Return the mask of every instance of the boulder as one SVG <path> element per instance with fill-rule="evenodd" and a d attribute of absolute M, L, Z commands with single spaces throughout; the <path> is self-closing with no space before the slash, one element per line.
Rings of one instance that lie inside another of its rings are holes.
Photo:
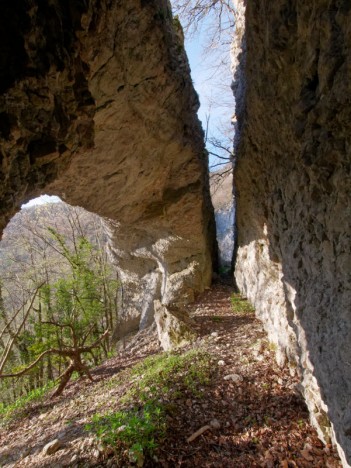
<path fill-rule="evenodd" d="M 192 327 L 192 323 L 187 314 L 187 313 L 178 308 L 169 306 L 162 305 L 160 301 L 155 301 L 154 305 L 155 311 L 155 318 L 159 340 L 162 348 L 166 351 L 183 346 L 193 341 L 198 337 Z"/>

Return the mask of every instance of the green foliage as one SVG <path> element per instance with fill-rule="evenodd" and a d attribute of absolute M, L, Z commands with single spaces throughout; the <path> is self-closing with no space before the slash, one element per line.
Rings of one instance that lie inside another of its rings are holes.
<path fill-rule="evenodd" d="M 8 403 L 13 402 L 20 396 L 60 376 L 70 361 L 62 350 L 95 345 L 84 357 L 96 365 L 111 351 L 109 339 L 99 340 L 106 330 L 113 330 L 117 322 L 117 292 L 119 287 L 117 274 L 104 249 L 107 239 L 102 223 L 96 216 L 83 210 L 60 203 L 21 211 L 10 222 L 0 247 L 0 328 L 4 329 L 4 324 L 9 324 L 0 344 L 0 359 L 3 375 L 24 374 L 16 383 L 9 379 L 1 378 L 0 383 L 1 401 Z M 26 369 L 48 350 L 52 350 L 33 367 Z"/>
<path fill-rule="evenodd" d="M 96 344 L 105 331 L 113 326 L 113 315 L 108 305 L 114 301 L 108 294 L 109 290 L 117 285 L 115 280 L 110 280 L 107 266 L 102 263 L 96 248 L 83 236 L 75 235 L 72 240 L 67 238 L 51 227 L 47 229 L 51 245 L 64 258 L 67 267 L 65 273 L 55 281 L 46 280 L 38 290 L 32 302 L 32 309 L 21 332 L 16 338 L 17 353 L 12 355 L 7 364 L 7 373 L 15 374 L 23 371 L 33 376 L 29 389 L 44 384 L 42 377 L 46 368 L 49 380 L 62 373 L 63 368 L 67 367 L 67 360 L 68 352 L 74 351 L 76 356 L 80 353 L 79 349 L 84 347 L 92 352 L 91 345 L 97 348 Z M 101 352 L 98 348 L 93 355 L 94 363 L 98 363 Z M 109 349 L 108 342 L 105 338 L 104 351 L 106 356 Z M 38 359 L 37 366 L 28 367 Z M 51 355 L 45 354 L 42 362 L 41 357 L 45 352 Z"/>
<path fill-rule="evenodd" d="M 212 316 L 211 318 L 212 322 L 218 323 L 222 321 L 222 317 L 220 316 Z"/>
<path fill-rule="evenodd" d="M 165 435 L 167 430 L 166 419 L 167 414 L 173 411 L 177 399 L 185 395 L 193 397 L 201 397 L 204 387 L 210 383 L 212 371 L 212 357 L 202 350 L 192 350 L 184 354 L 174 353 L 165 353 L 147 358 L 129 370 L 125 377 L 131 379 L 131 388 L 121 400 L 127 409 L 114 413 L 94 416 L 91 423 L 86 426 L 88 430 L 94 432 L 101 441 L 113 448 L 119 457 L 128 448 L 129 460 L 134 459 L 137 464 L 142 462 L 144 456 L 151 455 Z"/>
<path fill-rule="evenodd" d="M 56 382 L 50 381 L 49 383 L 42 387 L 32 390 L 28 394 L 17 399 L 12 403 L 7 405 L 3 403 L 0 403 L 0 421 L 5 422 L 24 413 L 29 404 L 41 400 L 54 386 Z"/>
<path fill-rule="evenodd" d="M 66 275 L 52 284 L 45 283 L 40 290 L 40 300 L 41 314 L 46 316 L 38 320 L 35 314 L 31 318 L 32 328 L 25 331 L 19 338 L 25 342 L 25 348 L 33 361 L 44 351 L 51 348 L 62 349 L 66 347 L 76 348 L 83 345 L 88 345 L 103 331 L 99 325 L 99 319 L 103 316 L 104 304 L 102 300 L 103 283 L 104 279 L 94 268 L 92 261 L 93 247 L 86 238 L 81 237 L 74 243 L 74 248 L 70 247 L 64 237 L 52 228 L 48 228 L 51 238 L 56 241 L 64 258 L 68 261 L 70 268 Z M 60 360 L 57 356 L 56 362 Z"/>
<path fill-rule="evenodd" d="M 237 294 L 233 293 L 231 299 L 232 309 L 234 314 L 240 314 L 253 313 L 254 309 L 252 305 L 248 302 L 246 298 L 244 298 L 239 294 Z"/>
<path fill-rule="evenodd" d="M 130 390 L 124 397 L 124 401 L 128 401 L 133 397 L 146 401 L 155 398 L 159 398 L 167 395 L 167 398 L 181 394 L 185 392 L 190 392 L 196 396 L 200 396 L 202 386 L 209 384 L 211 375 L 211 365 L 212 361 L 210 355 L 200 350 L 192 350 L 184 354 L 165 353 L 147 358 L 133 368 L 131 372 L 135 379 Z"/>
<path fill-rule="evenodd" d="M 164 436 L 166 424 L 164 411 L 162 407 L 153 402 L 147 404 L 141 409 L 133 409 L 125 411 L 121 411 L 107 415 L 95 415 L 92 420 L 92 423 L 86 426 L 87 430 L 94 432 L 103 443 L 112 447 L 118 447 L 119 450 L 128 449 L 130 458 L 137 460 L 141 460 L 146 454 L 151 455 L 157 446 L 156 437 L 158 442 Z"/>

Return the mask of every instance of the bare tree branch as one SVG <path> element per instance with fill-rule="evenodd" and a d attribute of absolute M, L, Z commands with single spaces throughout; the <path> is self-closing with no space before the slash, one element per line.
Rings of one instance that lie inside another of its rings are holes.
<path fill-rule="evenodd" d="M 21 323 L 18 328 L 14 333 L 12 338 L 10 338 L 6 346 L 2 358 L 1 356 L 0 367 L 0 379 L 2 376 L 2 372 L 6 363 L 12 348 L 13 348 L 14 343 L 25 323 L 31 310 L 35 300 L 37 294 L 39 290 L 43 285 L 45 283 L 42 283 L 42 284 L 38 286 L 34 292 L 32 299 L 25 313 Z"/>
<path fill-rule="evenodd" d="M 26 374 L 33 368 L 47 355 L 51 354 L 55 354 L 59 356 L 72 358 L 73 357 L 79 356 L 83 353 L 88 352 L 99 345 L 104 338 L 109 335 L 109 330 L 106 330 L 94 343 L 90 345 L 85 347 L 81 347 L 74 349 L 61 349 L 51 348 L 41 353 L 35 361 L 25 368 L 18 372 L 9 374 L 0 374 L 0 379 L 4 378 L 8 378 L 19 377 Z"/>

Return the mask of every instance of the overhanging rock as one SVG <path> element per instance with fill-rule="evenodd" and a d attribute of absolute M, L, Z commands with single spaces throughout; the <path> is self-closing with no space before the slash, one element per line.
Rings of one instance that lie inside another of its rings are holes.
<path fill-rule="evenodd" d="M 207 156 L 204 150 L 203 133 L 196 115 L 199 100 L 193 89 L 183 43 L 174 29 L 169 2 L 163 0 L 145 1 L 141 0 L 68 2 L 54 1 L 46 2 L 2 2 L 0 14 L 3 54 L 1 65 L 0 134 L 1 161 L 0 222 L 1 228 L 23 201 L 40 193 L 56 194 L 72 205 L 79 205 L 105 218 L 111 241 L 111 251 L 121 272 L 125 318 L 134 327 L 136 322 L 145 327 L 153 318 L 153 299 L 159 299 L 166 303 L 190 299 L 210 283 L 215 244 L 213 213 L 208 191 Z"/>

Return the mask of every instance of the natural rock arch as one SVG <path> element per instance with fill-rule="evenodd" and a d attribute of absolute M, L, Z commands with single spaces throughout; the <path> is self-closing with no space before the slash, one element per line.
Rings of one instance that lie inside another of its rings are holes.
<path fill-rule="evenodd" d="M 133 326 L 140 322 L 143 327 L 152 319 L 153 299 L 161 299 L 163 303 L 186 302 L 210 283 L 215 247 L 213 212 L 208 190 L 207 159 L 203 144 L 203 133 L 196 115 L 198 100 L 192 86 L 183 44 L 173 28 L 170 6 L 167 1 L 100 1 L 96 0 L 72 2 L 59 0 L 32 2 L 3 2 L 0 8 L 2 43 L 0 115 L 1 128 L 0 143 L 1 152 L 0 225 L 1 229 L 24 200 L 44 192 L 57 195 L 72 205 L 79 205 L 105 218 L 111 238 L 111 248 L 122 274 L 125 298 Z"/>

